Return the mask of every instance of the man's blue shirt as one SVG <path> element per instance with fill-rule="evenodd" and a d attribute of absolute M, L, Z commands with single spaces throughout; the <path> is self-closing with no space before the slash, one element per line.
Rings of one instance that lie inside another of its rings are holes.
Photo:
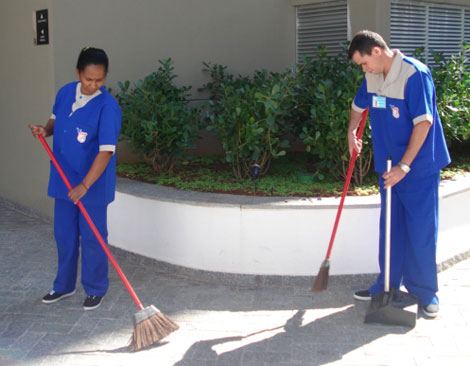
<path fill-rule="evenodd" d="M 427 66 L 417 60 L 405 56 L 397 50 L 392 66 L 385 81 L 382 74 L 376 74 L 366 73 L 361 86 L 355 97 L 352 107 L 355 111 L 361 112 L 368 107 L 371 121 L 375 170 L 380 174 L 386 171 L 386 158 L 391 155 L 394 166 L 400 161 L 408 146 L 413 128 L 416 124 L 426 120 L 432 123 L 427 137 L 412 164 L 409 175 L 418 176 L 425 176 L 437 172 L 450 163 L 450 159 L 446 144 L 442 126 L 436 106 L 436 95 L 431 73 Z"/>

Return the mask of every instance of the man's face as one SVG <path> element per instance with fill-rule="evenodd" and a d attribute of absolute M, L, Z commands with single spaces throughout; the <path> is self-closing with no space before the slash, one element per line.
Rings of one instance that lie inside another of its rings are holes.
<path fill-rule="evenodd" d="M 357 51 L 353 54 L 352 61 L 356 63 L 357 65 L 361 66 L 363 71 L 366 72 L 376 74 L 382 73 L 384 68 L 383 63 L 381 57 L 383 51 L 378 47 L 374 47 L 372 50 L 371 55 L 366 54 L 362 55 Z"/>

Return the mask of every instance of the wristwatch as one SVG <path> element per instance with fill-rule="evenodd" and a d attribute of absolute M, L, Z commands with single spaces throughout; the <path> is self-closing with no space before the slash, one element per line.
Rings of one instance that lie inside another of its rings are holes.
<path fill-rule="evenodd" d="M 398 165 L 401 170 L 406 173 L 409 173 L 411 169 L 409 166 L 401 162 L 399 162 Z"/>

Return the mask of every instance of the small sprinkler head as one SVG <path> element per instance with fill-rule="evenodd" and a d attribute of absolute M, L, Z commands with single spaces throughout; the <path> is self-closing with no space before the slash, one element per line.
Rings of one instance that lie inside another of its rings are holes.
<path fill-rule="evenodd" d="M 255 180 L 259 177 L 260 171 L 260 166 L 257 164 L 253 164 L 250 169 L 249 172 L 250 175 L 253 180 Z"/>
<path fill-rule="evenodd" d="M 260 166 L 257 164 L 253 164 L 250 169 L 249 172 L 250 175 L 254 183 L 254 190 L 256 193 L 257 187 L 257 178 L 259 177 L 260 171 Z"/>

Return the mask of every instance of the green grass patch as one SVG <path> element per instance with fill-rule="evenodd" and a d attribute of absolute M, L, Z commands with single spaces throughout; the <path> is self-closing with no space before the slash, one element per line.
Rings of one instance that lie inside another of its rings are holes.
<path fill-rule="evenodd" d="M 170 174 L 157 174 L 151 167 L 144 163 L 122 163 L 117 166 L 118 175 L 139 181 L 177 188 L 183 190 L 246 195 L 267 196 L 327 197 L 332 196 L 341 196 L 345 180 L 338 180 L 327 173 L 319 174 L 312 174 L 315 170 L 315 163 L 307 153 L 291 153 L 272 161 L 270 169 L 267 174 L 257 179 L 256 190 L 254 183 L 251 179 L 239 179 L 235 178 L 230 166 L 224 160 L 223 156 L 216 156 L 196 157 L 190 161 L 179 162 Z M 457 176 L 470 172 L 470 155 L 467 149 L 456 149 L 452 154 L 453 162 L 441 172 L 441 179 L 452 179 Z M 356 186 L 351 182 L 348 195 L 361 196 L 373 195 L 379 193 L 377 173 L 371 171 L 361 186 Z M 305 183 L 299 179 L 298 174 L 311 173 L 311 181 Z"/>
<path fill-rule="evenodd" d="M 117 166 L 118 175 L 144 182 L 173 187 L 178 189 L 211 192 L 247 195 L 268 196 L 293 196 L 310 197 L 333 196 L 340 195 L 345 181 L 336 181 L 332 178 L 325 175 L 313 174 L 310 182 L 304 182 L 299 179 L 298 174 L 314 172 L 314 162 L 310 161 L 308 154 L 298 153 L 291 153 L 283 157 L 274 160 L 268 173 L 258 178 L 255 185 L 252 179 L 239 179 L 235 178 L 230 165 L 224 161 L 223 156 L 217 156 L 197 157 L 192 160 L 178 163 L 172 172 L 168 174 L 157 174 L 146 163 L 122 163 Z M 358 187 L 351 185 L 349 194 L 356 195 L 370 195 L 378 192 L 377 183 L 370 179 L 365 185 Z"/>

